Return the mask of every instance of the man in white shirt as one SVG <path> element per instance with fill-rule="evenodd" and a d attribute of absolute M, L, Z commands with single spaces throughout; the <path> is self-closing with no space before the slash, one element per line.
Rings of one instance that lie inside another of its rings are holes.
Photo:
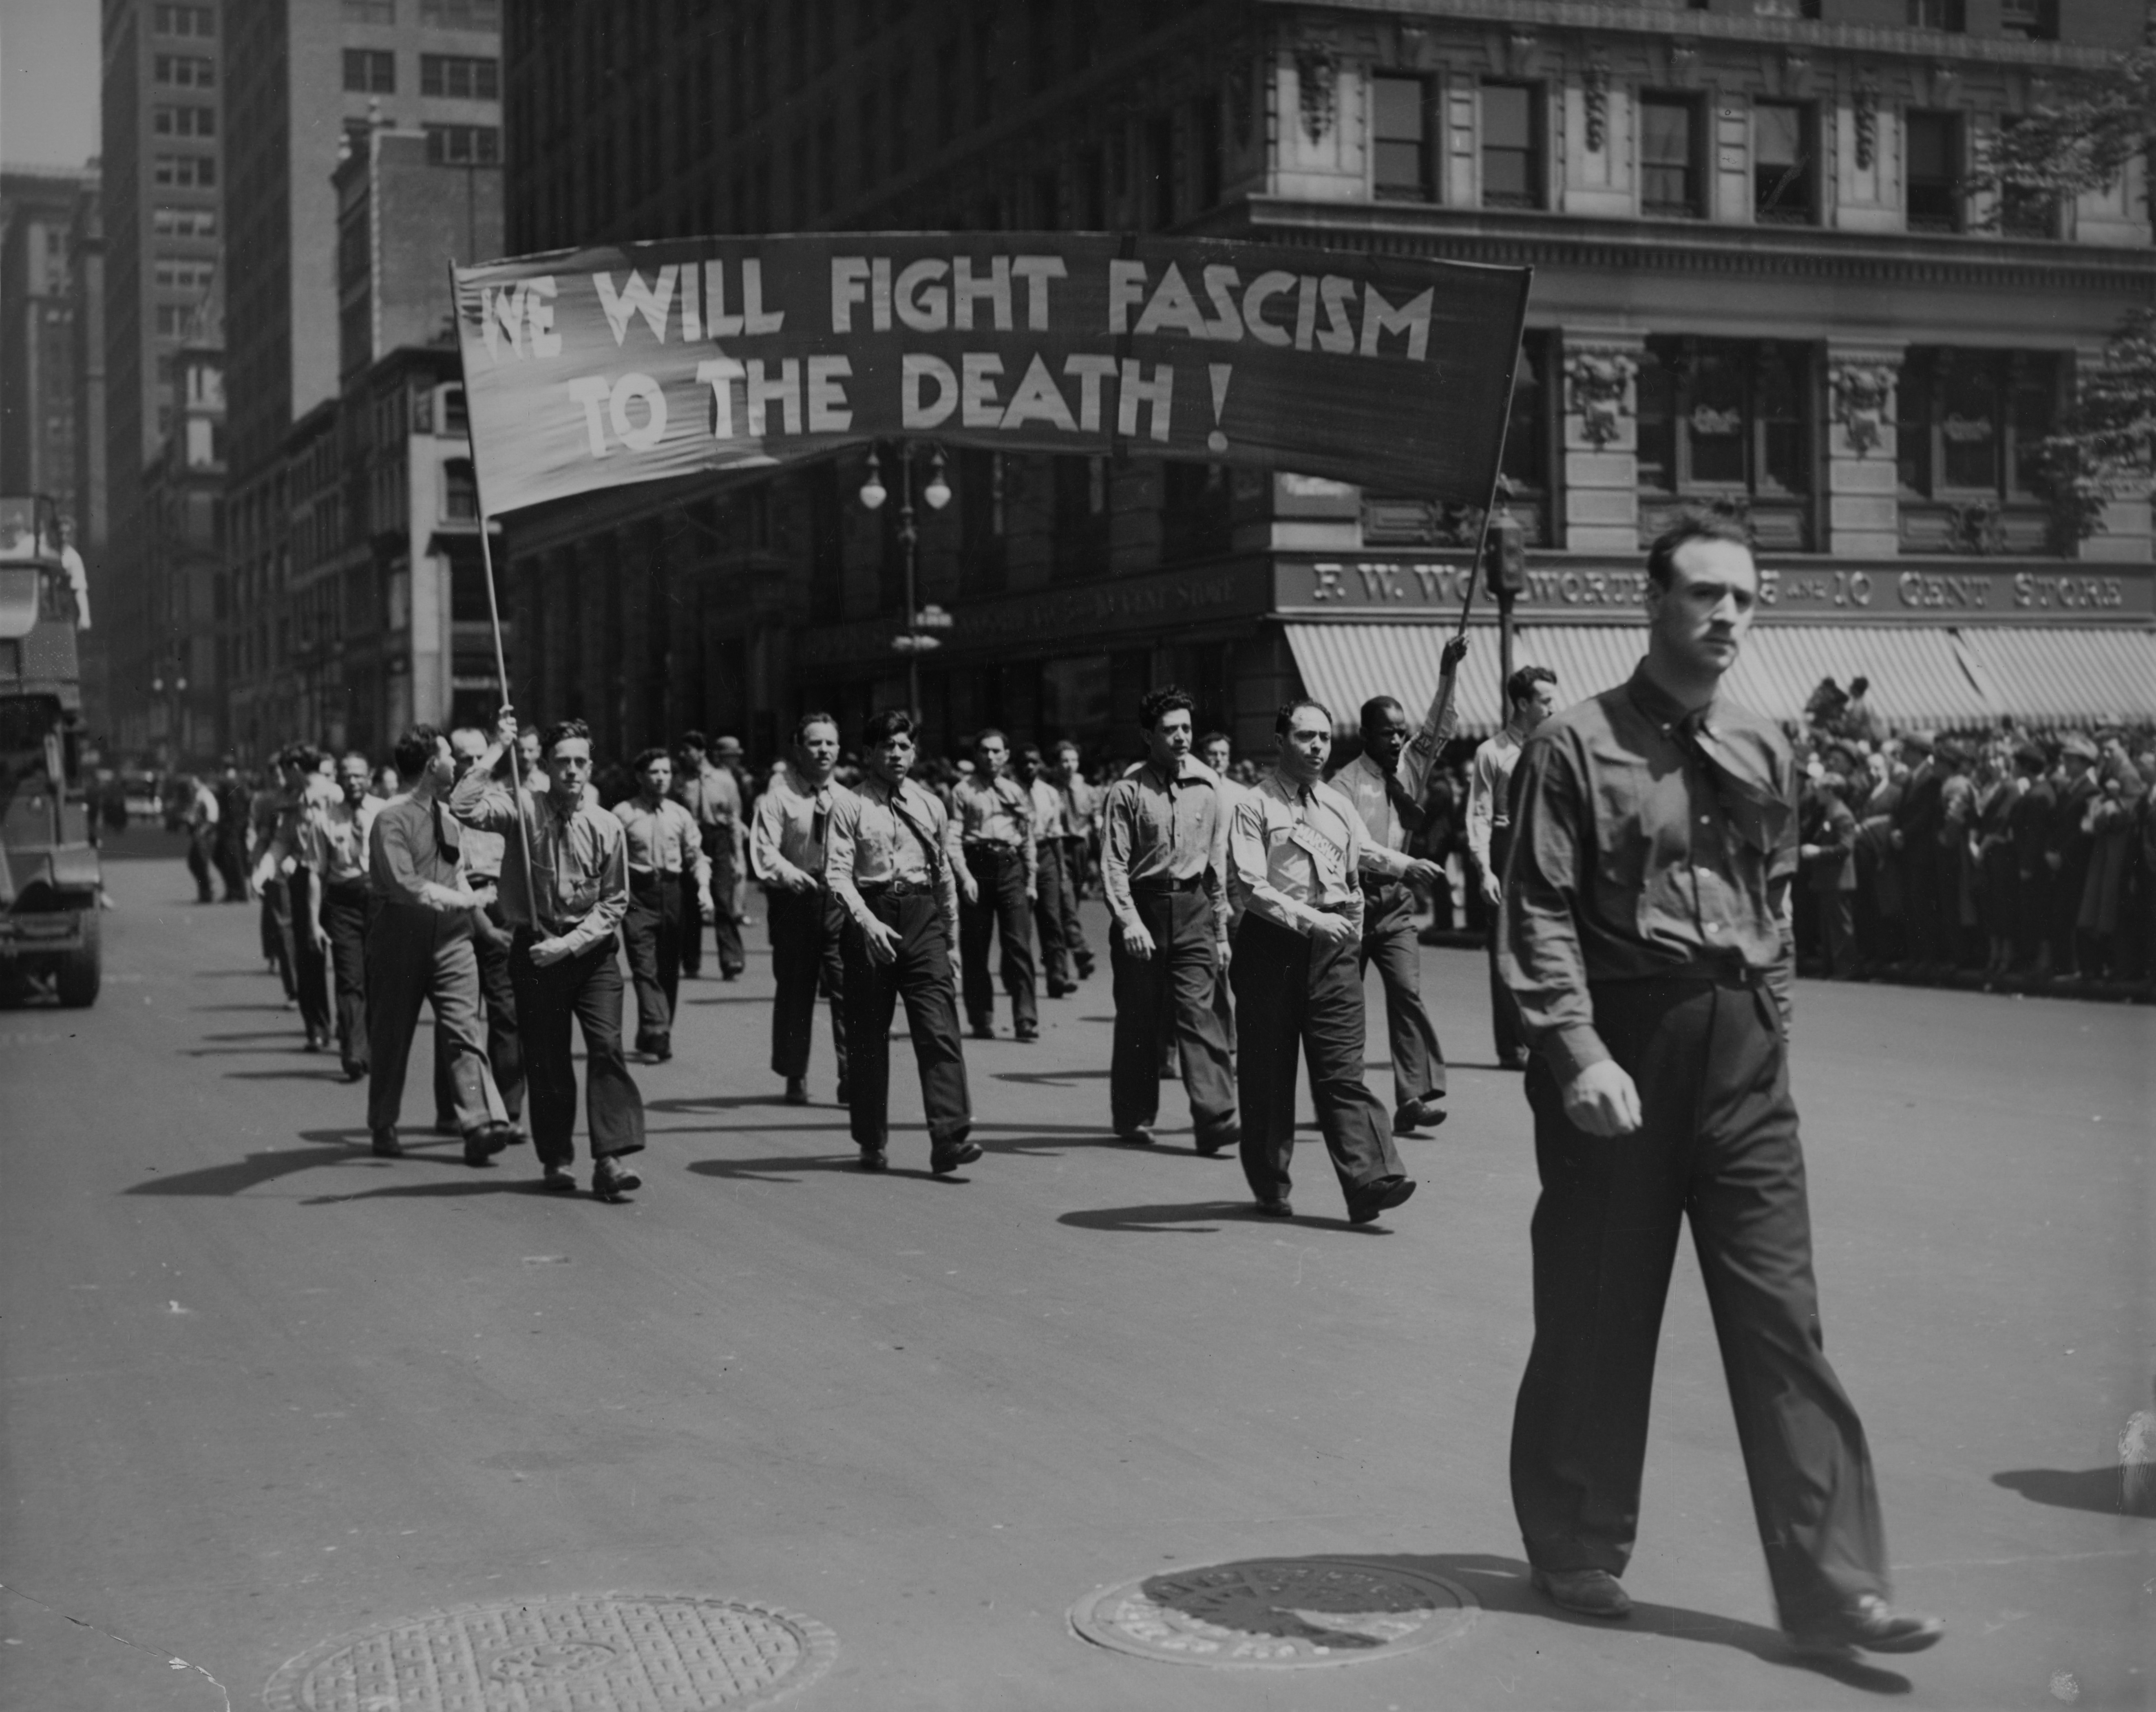
<path fill-rule="evenodd" d="M 1307 1053 L 1317 1116 L 1353 1222 L 1367 1223 L 1408 1199 L 1416 1186 L 1404 1175 L 1383 1107 L 1364 1081 L 1365 1017 L 1358 957 L 1363 904 L 1358 877 L 1364 835 L 1361 821 L 1347 799 L 1322 780 L 1332 745 L 1332 716 L 1322 705 L 1305 699 L 1288 703 L 1276 716 L 1279 762 L 1235 810 L 1229 834 L 1230 885 L 1240 908 L 1231 965 L 1239 1027 L 1238 1082 L 1242 1162 L 1261 1214 L 1291 1217 L 1290 1164 L 1293 1146 L 1298 1057 Z"/>
<path fill-rule="evenodd" d="M 371 1064 L 367 1018 L 366 946 L 372 915 L 369 835 L 383 801 L 369 794 L 372 766 L 365 756 L 353 751 L 342 757 L 337 768 L 338 799 L 310 803 L 300 823 L 299 838 L 305 860 L 318 880 L 309 890 L 305 930 L 319 953 L 326 957 L 331 974 L 337 1043 L 346 1080 L 357 1081 L 367 1076 Z M 446 1068 L 445 1055 L 438 1052 L 438 1063 Z"/>
<path fill-rule="evenodd" d="M 1029 744 L 1019 749 L 1014 764 L 1015 780 L 1028 793 L 1036 856 L 1036 884 L 1032 911 L 1040 950 L 1041 971 L 1050 998 L 1060 998 L 1077 991 L 1070 945 L 1065 935 L 1065 922 L 1075 916 L 1075 903 L 1070 896 L 1070 880 L 1065 860 L 1066 843 L 1064 797 L 1047 776 L 1041 750 Z"/>
<path fill-rule="evenodd" d="M 1531 1054 L 1522 1037 L 1517 1006 L 1498 972 L 1496 920 L 1511 837 L 1510 799 L 1512 778 L 1527 736 L 1556 710 L 1556 674 L 1545 665 L 1526 665 L 1515 670 L 1507 683 L 1507 722 L 1478 747 L 1471 762 L 1467 818 L 1467 843 L 1474 874 L 1490 916 L 1489 962 L 1492 1026 L 1498 1061 L 1502 1067 L 1524 1070 Z"/>
<path fill-rule="evenodd" d="M 1411 735 L 1404 710 L 1392 696 L 1374 696 L 1361 709 L 1362 755 L 1334 774 L 1332 783 L 1350 798 L 1366 832 L 1358 876 L 1365 900 L 1358 969 L 1377 964 L 1383 991 L 1394 1079 L 1394 1133 L 1404 1134 L 1444 1122 L 1446 1069 L 1442 1048 L 1419 994 L 1420 952 L 1414 930 L 1414 886 L 1440 884 L 1444 875 L 1435 863 L 1406 854 L 1407 840 L 1424 821 L 1424 797 L 1430 773 L 1457 724 L 1454 703 L 1458 664 L 1468 647 L 1464 633 L 1449 640 L 1443 652 L 1440 684 L 1420 728 Z"/>
<path fill-rule="evenodd" d="M 1005 773 L 1009 745 L 1003 732 L 990 728 L 978 734 L 973 773 L 954 786 L 951 814 L 962 856 L 958 873 L 963 1000 L 974 1038 L 993 1038 L 994 995 L 988 962 L 991 937 L 1000 940 L 1000 976 L 1011 1005 L 1014 1038 L 1022 1042 L 1038 1038 L 1038 1013 L 1032 940 L 1032 905 L 1039 892 L 1032 804 L 1025 788 Z"/>
<path fill-rule="evenodd" d="M 639 783 L 639 794 L 616 805 L 613 812 L 624 827 L 630 898 L 621 930 L 637 1006 L 636 1049 L 650 1062 L 665 1062 L 671 1058 L 671 1025 L 677 1010 L 681 950 L 687 934 L 701 934 L 702 922 L 711 912 L 711 864 L 703 851 L 700 829 L 686 807 L 668 797 L 672 782 L 672 759 L 663 747 L 650 747 L 639 754 L 634 764 Z"/>
<path fill-rule="evenodd" d="M 785 1080 L 788 1105 L 808 1105 L 807 1076 L 819 988 L 829 1000 L 837 1076 L 837 1100 L 845 1105 L 850 1095 L 841 938 L 846 915 L 824 879 L 824 857 L 833 807 L 849 792 L 833 778 L 840 748 L 838 721 L 828 713 L 805 714 L 796 726 L 792 756 L 775 770 L 768 787 L 757 799 L 751 822 L 749 872 L 765 889 L 775 984 L 772 1022 L 771 1069 Z"/>

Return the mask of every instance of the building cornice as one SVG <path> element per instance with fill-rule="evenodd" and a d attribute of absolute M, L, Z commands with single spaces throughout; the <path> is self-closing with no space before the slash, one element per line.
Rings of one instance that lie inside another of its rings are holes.
<path fill-rule="evenodd" d="M 1563 214 L 1299 199 L 1260 194 L 1218 211 L 1204 230 L 1363 253 L 1579 270 L 1774 276 L 1959 288 L 2092 290 L 2147 295 L 2156 286 L 2156 249 L 2110 248 L 1969 235 L 1872 234 L 1816 227 L 1780 228 L 1671 221 L 1593 218 Z"/>
<path fill-rule="evenodd" d="M 1958 62 L 2045 71 L 2097 74 L 2116 69 L 2118 56 L 2113 50 L 1915 28 L 1815 22 L 1789 18 L 1738 17 L 1609 0 L 1330 0 L 1320 6 L 1306 0 L 1260 0 L 1261 10 L 1277 19 L 1433 27 L 1481 23 L 1636 37 L 1785 47 L 1933 62 Z"/>

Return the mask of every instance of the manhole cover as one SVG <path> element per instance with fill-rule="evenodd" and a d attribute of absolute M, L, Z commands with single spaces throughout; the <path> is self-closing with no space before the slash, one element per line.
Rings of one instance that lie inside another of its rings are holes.
<path fill-rule="evenodd" d="M 1106 1647 L 1153 1660 L 1194 1664 L 1286 1668 L 1355 1663 L 1419 1648 L 1458 1633 L 1471 1622 L 1476 1608 L 1472 1595 L 1455 1583 L 1419 1571 L 1348 1559 L 1249 1560 L 1151 1575 L 1091 1596 L 1072 1608 L 1071 1622 L 1083 1638 Z"/>
<path fill-rule="evenodd" d="M 814 1620 L 753 1603 L 689 1596 L 578 1594 L 464 1607 L 406 1619 L 325 1643 L 290 1661 L 272 1677 L 264 1696 L 272 1712 L 691 1712 L 765 1704 L 808 1684 L 829 1667 L 838 1644 L 831 1631 Z"/>

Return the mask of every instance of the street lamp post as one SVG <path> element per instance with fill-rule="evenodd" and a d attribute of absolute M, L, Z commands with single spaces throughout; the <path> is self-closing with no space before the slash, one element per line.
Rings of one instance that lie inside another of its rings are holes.
<path fill-rule="evenodd" d="M 893 648 L 906 654 L 907 664 L 909 712 L 917 721 L 922 715 L 919 672 L 919 654 L 940 645 L 940 638 L 921 635 L 925 616 L 918 604 L 916 585 L 917 531 L 912 493 L 915 443 L 901 441 L 897 453 L 901 480 L 897 533 L 903 553 L 906 628 L 903 633 L 893 638 Z M 944 475 L 944 453 L 933 448 L 930 476 L 921 496 L 932 510 L 942 510 L 952 496 Z M 870 511 L 878 510 L 890 496 L 882 482 L 879 456 L 872 446 L 868 460 L 866 476 L 858 496 Z M 935 618 L 948 623 L 938 608 Z"/>

